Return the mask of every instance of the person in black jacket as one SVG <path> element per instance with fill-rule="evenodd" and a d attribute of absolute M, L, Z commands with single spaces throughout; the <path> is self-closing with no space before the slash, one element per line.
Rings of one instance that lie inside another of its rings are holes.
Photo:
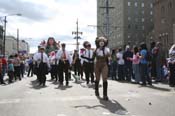
<path fill-rule="evenodd" d="M 133 70 L 132 67 L 132 60 L 129 59 L 133 58 L 133 53 L 132 53 L 129 45 L 126 46 L 126 51 L 124 52 L 123 57 L 125 64 L 125 76 L 127 81 L 130 82 L 131 82 L 132 74 Z"/>

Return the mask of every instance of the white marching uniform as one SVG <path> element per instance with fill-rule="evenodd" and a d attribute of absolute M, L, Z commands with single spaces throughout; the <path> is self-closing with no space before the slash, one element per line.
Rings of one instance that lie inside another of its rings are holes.
<path fill-rule="evenodd" d="M 48 67 L 50 67 L 49 59 L 47 55 L 45 54 L 47 53 L 43 53 L 43 60 L 42 58 L 42 54 L 39 52 L 34 55 L 34 60 L 38 63 L 37 67 L 38 65 L 39 67 L 39 62 L 40 64 L 42 59 L 42 62 L 47 64 Z"/>
<path fill-rule="evenodd" d="M 63 52 L 63 50 L 59 50 L 56 55 L 56 58 L 58 61 L 59 77 L 60 86 L 61 85 L 63 85 L 64 77 L 65 77 L 66 82 L 67 87 L 69 83 L 69 74 L 70 64 L 72 64 L 72 59 L 68 51 L 64 50 Z M 65 72 L 65 76 L 64 75 Z"/>

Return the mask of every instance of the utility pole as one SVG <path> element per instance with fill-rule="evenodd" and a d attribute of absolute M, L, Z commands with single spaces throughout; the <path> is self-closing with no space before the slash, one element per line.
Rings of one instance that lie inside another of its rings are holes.
<path fill-rule="evenodd" d="M 77 25 L 76 30 L 77 31 L 73 31 L 72 34 L 72 35 L 76 35 L 77 36 L 73 38 L 76 39 L 76 44 L 77 46 L 76 48 L 79 52 L 79 44 L 78 39 L 80 39 L 82 38 L 78 35 L 81 34 L 82 36 L 83 32 L 79 32 L 78 23 L 78 18 L 76 24 Z"/>
<path fill-rule="evenodd" d="M 3 52 L 4 58 L 6 54 L 5 53 L 6 49 L 5 48 L 6 44 L 5 46 L 6 42 L 6 29 L 7 17 L 10 16 L 14 16 L 14 15 L 18 16 L 22 16 L 22 14 L 18 14 L 20 13 L 16 14 L 12 14 L 4 16 L 4 29 L 3 42 L 3 49 L 4 47 Z"/>
<path fill-rule="evenodd" d="M 109 17 L 110 19 L 109 14 L 109 10 L 116 8 L 114 7 L 109 6 L 109 0 L 105 0 L 105 6 L 99 7 L 105 9 L 106 16 L 105 19 L 105 26 L 106 24 L 105 33 L 106 36 L 109 40 L 110 32 L 110 27 L 109 29 L 110 25 L 110 22 Z"/>
<path fill-rule="evenodd" d="M 7 20 L 7 16 L 5 16 L 4 19 L 4 29 L 3 42 L 3 46 L 4 50 L 3 48 L 3 54 L 5 58 L 5 51 L 6 49 L 5 48 L 6 44 L 5 46 L 6 42 L 5 44 L 6 40 L 6 26 Z"/>
<path fill-rule="evenodd" d="M 17 53 L 19 53 L 19 29 L 17 29 Z"/>

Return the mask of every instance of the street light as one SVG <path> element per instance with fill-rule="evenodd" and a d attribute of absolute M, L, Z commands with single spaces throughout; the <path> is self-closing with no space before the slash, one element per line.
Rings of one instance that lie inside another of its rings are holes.
<path fill-rule="evenodd" d="M 21 16 L 23 15 L 19 13 L 17 14 L 10 14 L 2 17 L 4 17 L 4 30 L 3 41 L 3 45 L 4 51 L 3 49 L 3 54 L 5 57 L 5 49 L 6 35 L 6 29 L 7 17 L 10 16 Z"/>

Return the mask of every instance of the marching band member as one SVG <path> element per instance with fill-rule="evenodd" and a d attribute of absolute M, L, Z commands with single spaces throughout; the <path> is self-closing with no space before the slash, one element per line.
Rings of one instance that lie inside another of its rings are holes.
<path fill-rule="evenodd" d="M 103 84 L 103 98 L 104 100 L 108 100 L 107 91 L 108 84 L 107 80 L 108 76 L 108 59 L 110 56 L 110 49 L 107 47 L 106 47 L 108 43 L 108 40 L 104 37 L 98 37 L 96 40 L 96 45 L 97 47 L 95 53 L 96 62 L 95 65 L 95 73 L 96 77 L 95 86 L 95 94 L 98 98 L 99 96 L 99 85 L 100 77 L 102 74 Z"/>
<path fill-rule="evenodd" d="M 80 69 L 81 75 L 81 80 L 83 80 L 83 75 L 84 69 L 83 68 L 84 66 L 83 65 L 84 59 L 81 57 L 80 58 L 80 62 L 81 66 L 80 67 L 81 71 Z M 80 57 L 81 55 L 82 56 L 85 50 L 83 47 L 81 50 L 80 48 Z"/>
<path fill-rule="evenodd" d="M 81 73 L 81 59 L 80 58 L 77 50 L 74 50 L 73 58 L 73 62 L 72 63 L 74 66 L 74 74 L 77 75 L 77 72 L 79 77 Z"/>
<path fill-rule="evenodd" d="M 83 45 L 84 45 L 85 49 L 85 50 L 81 56 L 84 60 L 83 66 L 84 64 L 84 70 L 86 79 L 86 83 L 89 84 L 89 77 L 91 77 L 91 83 L 94 83 L 94 73 L 93 75 L 94 71 L 94 61 L 93 60 L 94 52 L 91 48 L 91 44 L 87 41 L 85 41 Z"/>
<path fill-rule="evenodd" d="M 55 82 L 57 82 L 58 78 L 58 68 L 56 56 L 57 51 L 52 51 L 49 56 L 49 59 L 51 67 L 50 74 L 51 72 L 51 80 L 56 79 Z"/>
<path fill-rule="evenodd" d="M 62 49 L 57 52 L 56 57 L 59 63 L 58 62 L 59 66 L 58 65 L 59 69 L 59 80 L 61 87 L 63 84 L 64 78 L 63 74 L 65 73 L 66 86 L 70 85 L 69 84 L 69 68 L 71 63 L 72 63 L 70 54 L 69 53 L 65 48 L 66 48 L 66 44 L 64 43 L 61 44 Z"/>
<path fill-rule="evenodd" d="M 35 60 L 37 61 L 37 67 L 38 69 L 37 70 L 38 74 L 37 72 L 39 83 L 39 85 L 41 85 L 45 86 L 46 80 L 46 74 L 48 74 L 48 70 L 50 67 L 49 61 L 48 57 L 44 51 L 45 49 L 45 47 L 41 46 L 39 50 L 39 54 L 38 52 L 35 56 Z"/>

